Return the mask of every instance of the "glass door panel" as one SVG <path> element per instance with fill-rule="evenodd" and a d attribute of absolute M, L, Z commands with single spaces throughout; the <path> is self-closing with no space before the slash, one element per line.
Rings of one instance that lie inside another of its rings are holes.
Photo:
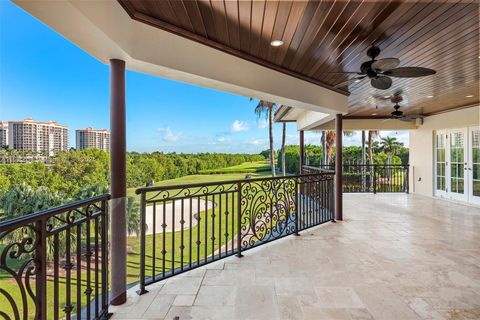
<path fill-rule="evenodd" d="M 466 193 L 465 172 L 467 168 L 466 147 L 466 129 L 459 129 L 457 130 L 451 130 L 449 136 L 450 175 L 450 188 L 449 192 L 452 197 L 461 200 L 466 200 Z"/>
<path fill-rule="evenodd" d="M 480 203 L 480 127 L 472 127 L 469 131 L 469 151 L 470 156 L 468 170 L 469 182 L 469 199 L 471 202 Z"/>
<path fill-rule="evenodd" d="M 446 134 L 444 131 L 439 131 L 436 133 L 435 150 L 435 166 L 436 164 L 435 173 L 435 177 L 436 195 L 445 195 L 446 193 L 446 146 L 445 142 Z"/>

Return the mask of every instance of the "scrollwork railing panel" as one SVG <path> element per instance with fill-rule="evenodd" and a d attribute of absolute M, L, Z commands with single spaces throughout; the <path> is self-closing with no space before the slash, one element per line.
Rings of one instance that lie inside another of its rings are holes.
<path fill-rule="evenodd" d="M 11 319 L 50 319 L 69 318 L 75 315 L 77 319 L 89 319 L 98 318 L 108 313 L 108 283 L 101 280 L 107 278 L 97 276 L 101 273 L 108 273 L 108 204 L 109 195 L 104 195 L 27 215 L 0 223 L 0 303 L 1 307 L 0 318 Z"/>

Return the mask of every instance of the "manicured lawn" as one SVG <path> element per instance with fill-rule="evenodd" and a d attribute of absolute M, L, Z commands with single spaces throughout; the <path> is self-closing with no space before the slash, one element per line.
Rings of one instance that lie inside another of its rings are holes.
<path fill-rule="evenodd" d="M 246 162 L 242 164 L 225 168 L 205 170 L 201 170 L 199 174 L 212 174 L 235 173 L 252 173 L 269 172 L 271 168 L 268 161 L 258 161 L 256 162 Z"/>
<path fill-rule="evenodd" d="M 237 195 L 235 193 L 227 195 L 202 197 L 202 200 L 210 201 L 216 204 L 212 209 L 204 210 L 199 212 L 200 220 L 200 224 L 192 227 L 191 229 L 185 228 L 183 232 L 183 241 L 184 245 L 183 254 L 183 262 L 187 263 L 190 259 L 194 262 L 207 256 L 218 249 L 232 239 L 236 233 L 236 229 L 232 229 L 232 225 L 236 225 L 237 221 L 233 220 L 232 212 L 235 213 Z M 163 259 L 162 250 L 166 250 L 165 257 L 165 270 L 169 271 L 172 267 L 176 268 L 181 266 L 182 258 L 182 251 L 180 248 L 182 241 L 182 230 L 174 232 L 165 232 L 165 241 L 162 234 L 152 235 L 146 235 L 146 263 L 147 277 L 152 275 L 153 263 L 155 263 L 156 273 L 160 273 L 163 269 Z M 241 173 L 235 173 L 233 174 L 193 175 L 175 179 L 163 181 L 157 184 L 163 186 L 197 183 L 219 182 L 233 180 L 245 179 L 245 174 Z M 127 275 L 128 283 L 132 283 L 139 280 L 140 250 L 140 238 L 132 236 L 128 238 L 129 253 L 127 259 Z M 251 174 L 253 178 L 257 177 L 268 176 L 268 172 L 262 172 L 258 174 Z M 152 255 L 155 241 L 155 260 Z M 200 241 L 201 245 L 197 248 L 196 241 Z M 128 192 L 134 195 L 134 188 Z M 212 241 L 212 236 L 215 236 L 215 241 Z M 215 235 L 212 234 L 212 230 L 215 230 Z M 216 217 L 211 217 L 213 212 Z M 230 235 L 225 237 L 225 232 Z M 174 251 L 172 246 L 174 243 Z M 171 254 L 175 251 L 174 255 Z"/>

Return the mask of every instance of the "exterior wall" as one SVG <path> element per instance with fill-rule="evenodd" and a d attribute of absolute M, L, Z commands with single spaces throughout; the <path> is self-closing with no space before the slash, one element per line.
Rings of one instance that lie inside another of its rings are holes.
<path fill-rule="evenodd" d="M 461 128 L 478 125 L 480 124 L 480 106 L 476 106 L 470 108 L 441 114 L 428 117 L 424 119 L 424 124 L 416 130 L 411 130 L 409 135 L 410 163 L 410 192 L 430 196 L 434 196 L 434 167 L 433 163 L 434 159 L 434 135 L 437 130 Z"/>

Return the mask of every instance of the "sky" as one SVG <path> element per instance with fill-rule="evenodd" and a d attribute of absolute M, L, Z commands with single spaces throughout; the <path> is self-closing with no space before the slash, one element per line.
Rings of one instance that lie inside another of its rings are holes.
<path fill-rule="evenodd" d="M 54 31 L 49 28 L 9 1 L 0 0 L 0 121 L 18 120 L 30 117 L 39 121 L 56 121 L 69 127 L 69 143 L 72 148 L 75 143 L 75 129 L 90 127 L 97 129 L 109 128 L 109 67 L 91 56 Z M 126 80 L 127 110 L 127 151 L 150 152 L 155 151 L 192 153 L 203 152 L 256 153 L 268 148 L 268 126 L 265 118 L 257 119 L 253 111 L 256 103 L 245 97 L 139 73 L 127 71 Z M 295 124 L 291 123 L 287 125 L 287 144 L 298 144 L 298 134 Z M 395 136 L 401 141 L 408 145 L 408 131 L 391 132 L 383 131 L 380 136 Z M 320 132 L 305 132 L 305 139 L 308 144 L 320 144 Z M 344 138 L 344 145 L 361 145 L 361 134 L 357 131 L 353 137 Z M 279 148 L 281 141 L 281 124 L 274 124 L 275 147 Z"/>

